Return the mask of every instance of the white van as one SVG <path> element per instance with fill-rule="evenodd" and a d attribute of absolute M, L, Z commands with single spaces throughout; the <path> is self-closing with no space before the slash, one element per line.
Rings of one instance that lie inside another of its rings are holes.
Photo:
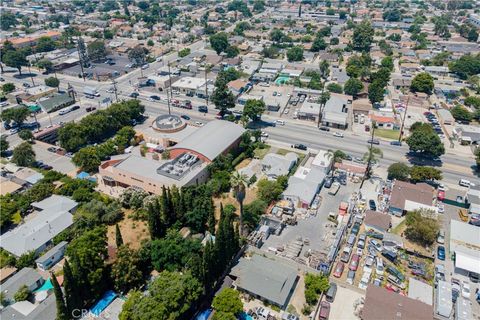
<path fill-rule="evenodd" d="M 459 181 L 459 185 L 465 187 L 469 187 L 473 184 L 468 180 L 464 179 L 460 179 Z"/>
<path fill-rule="evenodd" d="M 278 125 L 285 125 L 285 121 L 283 120 L 277 119 L 276 122 Z"/>

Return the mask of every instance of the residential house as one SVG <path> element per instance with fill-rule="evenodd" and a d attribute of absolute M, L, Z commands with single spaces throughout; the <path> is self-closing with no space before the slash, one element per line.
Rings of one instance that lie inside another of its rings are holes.
<path fill-rule="evenodd" d="M 59 261 L 63 258 L 65 252 L 68 244 L 68 242 L 64 241 L 62 241 L 59 243 L 40 257 L 35 260 L 36 264 L 38 268 L 45 271 L 49 269 Z"/>
<path fill-rule="evenodd" d="M 372 122 L 375 122 L 378 127 L 382 129 L 398 130 L 399 128 L 399 124 L 393 113 L 379 113 L 374 111 L 370 114 L 370 118 Z"/>
<path fill-rule="evenodd" d="M 357 99 L 352 102 L 352 111 L 354 116 L 357 116 L 362 115 L 367 116 L 372 109 L 373 108 L 371 102 L 367 99 Z"/>
<path fill-rule="evenodd" d="M 35 202 L 31 204 L 34 209 L 38 211 L 34 217 L 28 220 L 14 229 L 3 234 L 0 245 L 4 249 L 18 257 L 30 251 L 34 251 L 38 254 L 44 250 L 50 245 L 53 238 L 61 232 L 68 228 L 73 222 L 73 218 L 72 214 L 77 208 L 77 202 L 66 197 L 57 195 L 53 195 L 39 202 Z"/>
<path fill-rule="evenodd" d="M 71 95 L 67 93 L 63 93 L 61 94 L 55 95 L 51 97 L 41 100 L 38 101 L 38 104 L 44 111 L 49 113 L 66 107 L 71 105 L 75 103 L 75 98 Z"/>
<path fill-rule="evenodd" d="M 238 96 L 246 90 L 248 82 L 240 79 L 236 79 L 238 80 L 234 80 L 227 83 L 227 88 L 236 96 Z"/>
<path fill-rule="evenodd" d="M 3 299 L 9 303 L 13 303 L 15 293 L 25 284 L 29 290 L 32 291 L 42 286 L 45 281 L 41 275 L 35 270 L 32 268 L 28 267 L 22 269 L 13 275 L 2 284 L 1 291 L 4 295 Z M 3 313 L 0 313 L 1 314 L 3 319 Z"/>
<path fill-rule="evenodd" d="M 455 138 L 463 144 L 478 144 L 480 141 L 480 128 L 475 126 L 469 125 L 460 125 L 460 124 L 455 126 L 453 130 L 453 134 Z"/>
<path fill-rule="evenodd" d="M 266 175 L 268 179 L 275 180 L 280 176 L 285 175 L 285 176 L 289 174 L 290 170 L 294 167 L 298 160 L 298 156 L 295 152 L 290 152 L 284 155 L 281 155 L 273 153 L 269 153 L 263 158 L 261 163 L 262 167 L 262 172 Z"/>
<path fill-rule="evenodd" d="M 433 306 L 424 303 L 418 300 L 399 294 L 389 291 L 382 287 L 378 287 L 372 284 L 367 287 L 364 306 L 360 316 L 362 320 L 396 319 L 402 319 L 431 320 L 433 317 Z"/>
<path fill-rule="evenodd" d="M 348 125 L 347 121 L 348 117 L 348 113 L 353 99 L 351 96 L 340 94 L 330 93 L 330 99 L 328 100 L 323 108 L 322 125 L 335 128 L 346 129 Z"/>
<path fill-rule="evenodd" d="M 430 210 L 437 213 L 437 208 L 432 204 L 435 197 L 435 189 L 431 186 L 425 183 L 414 184 L 402 181 L 395 180 L 392 187 L 389 204 L 389 212 L 394 215 L 401 216 L 408 211 L 413 211 L 419 209 L 423 209 Z"/>
<path fill-rule="evenodd" d="M 364 220 L 366 230 L 373 230 L 378 233 L 384 234 L 388 231 L 391 226 L 391 217 L 390 215 L 375 211 L 370 210 L 366 210 L 365 215 L 365 222 Z"/>
<path fill-rule="evenodd" d="M 268 258 L 258 254 L 254 254 L 250 259 L 241 258 L 237 264 L 231 268 L 230 276 L 234 279 L 233 284 L 235 288 L 249 295 L 276 306 L 282 309 L 286 309 L 292 296 L 299 279 L 297 270 L 283 261 L 274 257 Z"/>

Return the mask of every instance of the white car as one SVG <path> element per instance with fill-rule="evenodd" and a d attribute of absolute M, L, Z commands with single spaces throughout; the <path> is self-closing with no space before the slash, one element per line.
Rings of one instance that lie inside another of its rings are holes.
<path fill-rule="evenodd" d="M 445 208 L 444 204 L 439 203 L 438 205 L 437 203 L 437 209 L 438 213 L 443 214 L 445 212 Z"/>
<path fill-rule="evenodd" d="M 371 272 L 364 272 L 362 276 L 361 280 L 358 286 L 360 289 L 364 290 L 368 287 L 369 281 L 370 283 Z"/>
<path fill-rule="evenodd" d="M 198 121 L 194 123 L 199 126 L 200 126 L 200 127 L 204 125 L 202 122 L 201 122 Z"/>
<path fill-rule="evenodd" d="M 268 138 L 269 136 L 269 134 L 267 132 L 263 131 L 261 133 L 261 137 Z"/>
<path fill-rule="evenodd" d="M 378 257 L 376 259 L 376 270 L 375 270 L 377 275 L 383 275 L 384 273 L 384 266 L 382 258 Z"/>
<path fill-rule="evenodd" d="M 344 136 L 344 134 L 339 132 L 334 132 L 333 135 L 334 137 L 338 137 L 343 138 Z"/>
<path fill-rule="evenodd" d="M 372 256 L 368 256 L 365 260 L 364 266 L 363 269 L 364 273 L 372 273 L 373 266 L 374 262 L 374 258 Z"/>
<path fill-rule="evenodd" d="M 112 87 L 110 88 L 109 88 L 105 91 L 108 93 L 114 93 L 114 88 Z"/>
<path fill-rule="evenodd" d="M 157 57 L 156 59 L 156 62 L 161 62 L 163 58 L 164 57 L 159 56 L 161 57 Z"/>
<path fill-rule="evenodd" d="M 289 113 L 289 109 L 288 108 L 284 110 L 284 114 L 288 114 Z"/>
<path fill-rule="evenodd" d="M 14 129 L 10 129 L 9 134 L 10 132 L 10 136 L 11 135 L 18 133 L 19 129 L 17 128 L 12 128 Z"/>
<path fill-rule="evenodd" d="M 281 125 L 285 125 L 285 121 L 283 120 L 278 119 L 274 122 L 276 122 L 276 124 Z"/>
<path fill-rule="evenodd" d="M 470 288 L 470 284 L 466 281 L 463 281 L 462 283 L 462 287 L 461 291 L 462 297 L 464 297 L 466 299 L 470 299 L 471 292 Z"/>
<path fill-rule="evenodd" d="M 443 184 L 439 184 L 438 187 L 438 191 L 446 191 L 445 186 Z"/>
<path fill-rule="evenodd" d="M 149 64 L 145 64 L 140 68 L 143 70 L 148 69 L 149 68 Z"/>

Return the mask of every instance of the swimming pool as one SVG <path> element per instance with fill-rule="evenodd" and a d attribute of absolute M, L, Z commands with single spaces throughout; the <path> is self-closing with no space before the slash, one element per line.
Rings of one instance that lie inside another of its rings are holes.
<path fill-rule="evenodd" d="M 212 309 L 208 309 L 203 311 L 194 319 L 197 320 L 207 320 L 212 312 Z"/>
<path fill-rule="evenodd" d="M 290 77 L 288 76 L 280 76 L 275 80 L 275 84 L 279 85 L 284 84 L 290 80 Z"/>
<path fill-rule="evenodd" d="M 91 313 L 96 316 L 99 316 L 103 310 L 105 310 L 108 306 L 117 296 L 117 294 L 111 290 L 110 290 L 106 292 L 105 293 L 101 298 L 90 310 Z"/>
<path fill-rule="evenodd" d="M 239 317 L 239 320 L 253 320 L 253 317 L 244 312 L 242 312 Z"/>

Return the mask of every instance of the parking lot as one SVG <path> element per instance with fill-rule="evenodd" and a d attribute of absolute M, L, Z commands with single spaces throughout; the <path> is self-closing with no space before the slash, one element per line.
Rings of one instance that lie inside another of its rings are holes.
<path fill-rule="evenodd" d="M 134 69 L 125 66 L 132 63 L 125 54 L 125 56 L 116 54 L 107 55 L 107 59 L 111 59 L 115 64 L 108 64 L 104 62 L 92 62 L 90 68 L 83 68 L 88 78 L 95 79 L 99 76 L 106 76 L 115 78 L 121 75 L 129 72 Z M 62 70 L 61 73 L 73 76 L 81 76 L 81 69 L 80 65 L 76 65 L 69 68 Z"/>
<path fill-rule="evenodd" d="M 284 85 L 277 85 L 272 83 L 267 86 L 258 85 L 254 85 L 252 89 L 248 94 L 254 96 L 263 96 L 263 100 L 267 106 L 266 114 L 271 114 L 278 115 L 282 113 L 288 102 L 293 91 L 293 87 Z M 268 111 L 268 106 L 279 106 L 279 111 Z"/>
<path fill-rule="evenodd" d="M 358 310 L 356 306 L 360 307 L 361 303 L 360 302 L 364 301 L 365 294 L 361 293 L 360 291 L 350 287 L 341 284 L 337 284 L 337 290 L 336 294 L 335 299 L 331 304 L 331 308 L 330 319 L 353 320 L 360 319 L 358 315 Z"/>
<path fill-rule="evenodd" d="M 51 145 L 41 142 L 37 142 L 32 145 L 36 155 L 36 160 L 41 161 L 53 167 L 53 170 L 58 171 L 65 174 L 71 175 L 75 175 L 75 171 L 76 169 L 70 158 L 65 156 L 60 155 L 51 152 L 46 149 L 49 147 L 51 147 Z"/>

